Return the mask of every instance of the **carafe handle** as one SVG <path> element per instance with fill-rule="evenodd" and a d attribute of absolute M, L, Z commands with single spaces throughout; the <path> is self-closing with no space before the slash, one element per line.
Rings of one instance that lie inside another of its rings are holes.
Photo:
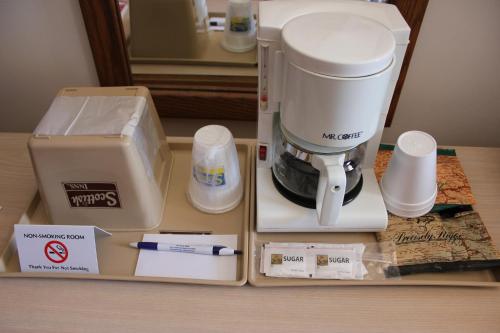
<path fill-rule="evenodd" d="M 346 185 L 346 175 L 343 166 L 345 154 L 341 154 L 337 155 L 313 155 L 311 163 L 313 167 L 320 171 L 320 175 L 316 197 L 316 208 L 320 225 L 334 225 L 338 220 L 343 203 Z"/>

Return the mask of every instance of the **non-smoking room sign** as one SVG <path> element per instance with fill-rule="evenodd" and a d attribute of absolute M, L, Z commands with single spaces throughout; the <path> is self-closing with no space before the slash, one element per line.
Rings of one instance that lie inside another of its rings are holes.
<path fill-rule="evenodd" d="M 63 273 L 98 274 L 99 270 L 97 257 L 96 242 L 95 240 L 97 235 L 109 235 L 111 234 L 95 226 L 31 225 L 15 225 L 15 236 L 19 257 L 21 272 L 42 272 Z"/>

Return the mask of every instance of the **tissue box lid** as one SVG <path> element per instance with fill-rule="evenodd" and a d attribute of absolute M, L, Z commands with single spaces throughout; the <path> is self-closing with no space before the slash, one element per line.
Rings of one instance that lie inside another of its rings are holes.
<path fill-rule="evenodd" d="M 121 135 L 132 136 L 143 115 L 146 110 L 147 106 L 146 98 L 142 96 L 67 96 L 61 95 L 56 97 L 41 121 L 33 133 L 36 136 L 42 136 L 103 135 Z"/>

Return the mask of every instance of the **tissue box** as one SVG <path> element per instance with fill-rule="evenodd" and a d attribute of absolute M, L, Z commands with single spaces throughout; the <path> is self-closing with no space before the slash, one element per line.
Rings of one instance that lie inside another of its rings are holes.
<path fill-rule="evenodd" d="M 93 225 L 109 230 L 146 230 L 154 228 L 161 222 L 172 161 L 171 153 L 166 142 L 165 135 L 148 89 L 143 87 L 113 87 L 109 88 L 67 88 L 60 91 L 29 140 L 28 145 L 38 184 L 41 197 L 52 223 L 68 225 Z"/>

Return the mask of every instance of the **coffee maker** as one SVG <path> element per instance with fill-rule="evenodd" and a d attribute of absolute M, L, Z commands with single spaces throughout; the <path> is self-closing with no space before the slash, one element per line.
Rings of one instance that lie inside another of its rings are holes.
<path fill-rule="evenodd" d="M 387 211 L 373 169 L 387 114 L 409 40 L 410 28 L 394 5 L 358 1 L 306 0 L 260 2 L 258 24 L 259 90 L 258 133 L 256 174 L 257 232 L 363 232 L 384 230 L 387 225 Z"/>

